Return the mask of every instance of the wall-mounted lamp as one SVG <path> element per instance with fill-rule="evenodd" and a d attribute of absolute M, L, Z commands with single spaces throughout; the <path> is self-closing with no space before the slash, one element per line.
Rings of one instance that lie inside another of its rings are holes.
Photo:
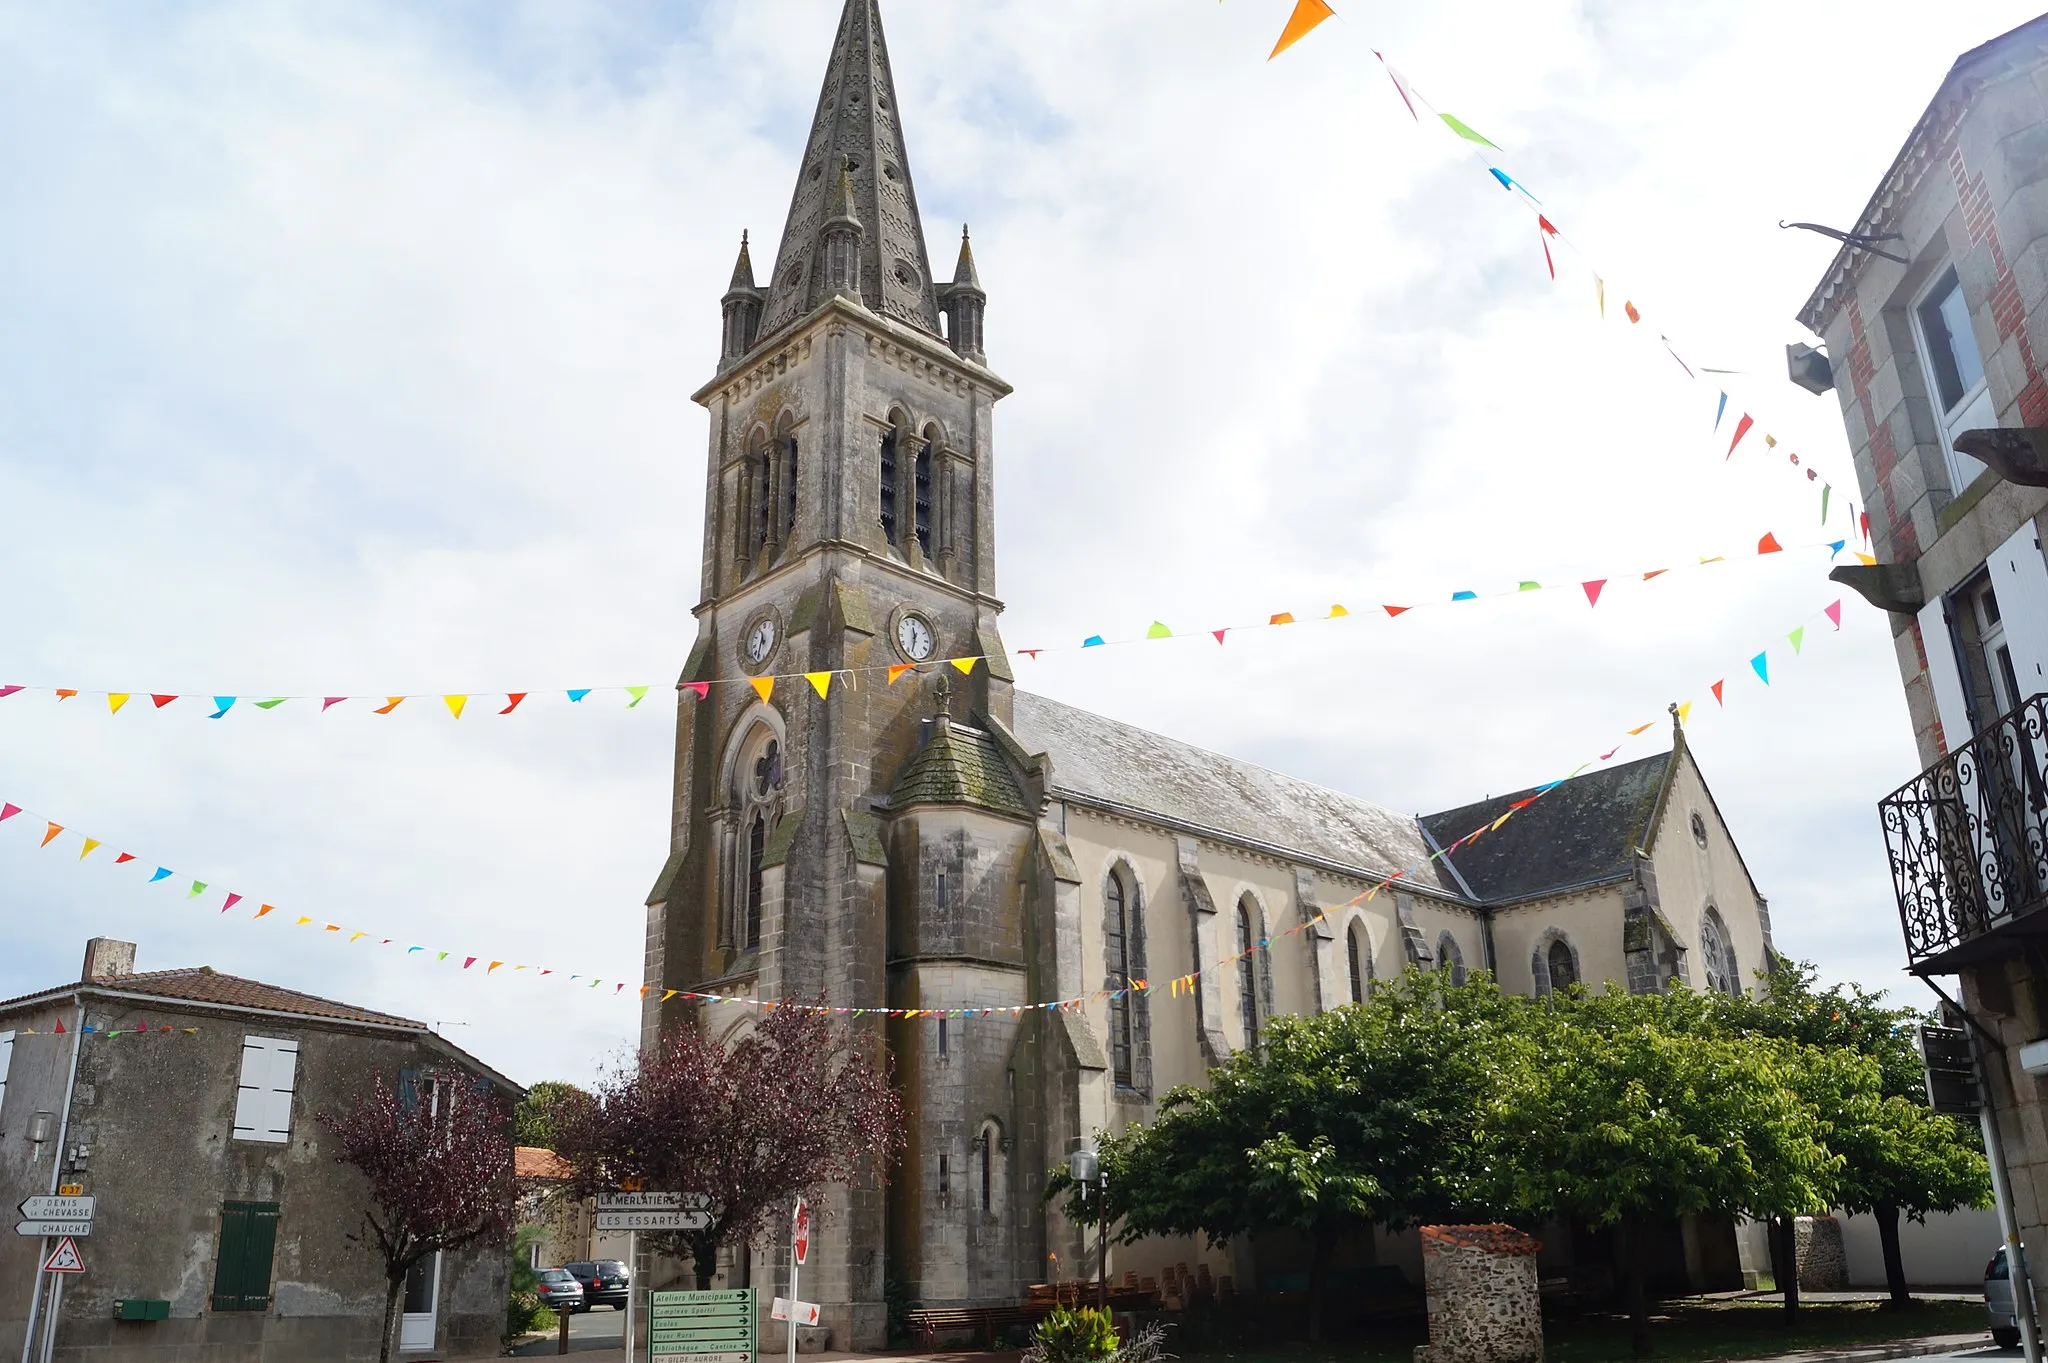
<path fill-rule="evenodd" d="M 1834 389 L 1834 378 L 1830 361 L 1825 353 L 1801 343 L 1795 342 L 1787 345 L 1788 376 L 1793 383 L 1817 395 L 1824 394 Z"/>

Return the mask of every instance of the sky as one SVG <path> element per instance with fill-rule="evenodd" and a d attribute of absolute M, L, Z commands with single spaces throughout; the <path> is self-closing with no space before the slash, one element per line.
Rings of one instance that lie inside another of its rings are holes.
<path fill-rule="evenodd" d="M 777 242 L 839 8 L 837 0 L 295 5 L 0 7 L 0 684 L 205 694 L 535 693 L 516 714 L 298 703 L 230 716 L 24 693 L 0 702 L 0 797 L 32 812 L 0 827 L 0 998 L 74 980 L 87 936 L 136 940 L 142 969 L 202 964 L 420 1019 L 517 1080 L 586 1077 L 632 1041 L 647 890 L 665 859 L 676 678 L 694 636 L 707 416 L 688 397 L 715 370 L 722 294 L 742 229 Z M 1269 64 L 1290 0 L 883 0 L 912 171 L 935 266 L 972 224 L 992 366 L 1017 389 L 996 411 L 1000 585 L 1010 648 L 1069 648 L 1016 664 L 1026 687 L 1408 812 L 1428 812 L 1559 777 L 1654 720 L 1626 757 L 1668 744 L 1668 703 L 1693 701 L 1690 743 L 1770 908 L 1780 950 L 1913 1003 L 1874 805 L 1918 770 L 1884 616 L 1849 595 L 1835 631 L 1825 548 L 1638 577 L 1756 546 L 1824 541 L 1814 486 L 1751 442 L 1731 461 L 1710 388 L 1688 380 L 1651 333 L 1725 376 L 1730 399 L 1856 501 L 1836 401 L 1789 385 L 1782 352 L 1834 246 L 1779 220 L 1850 226 L 1955 55 L 2032 16 L 2026 4 L 1619 0 L 1337 4 L 1341 17 Z M 1412 121 L 1373 53 L 1488 138 L 1564 233 L 1552 281 L 1531 217 L 1443 127 Z M 1350 618 L 1211 638 L 1205 630 L 1336 603 Z M 1545 590 L 1386 617 L 1377 606 L 1544 585 Z M 1189 638 L 1077 652 L 1083 636 L 1141 636 L 1155 619 Z M 554 969 L 465 973 L 430 959 L 439 951 Z M 571 706 L 564 687 L 652 685 L 639 708 L 610 693 Z M 1574 584 L 1609 578 L 1596 608 Z"/>

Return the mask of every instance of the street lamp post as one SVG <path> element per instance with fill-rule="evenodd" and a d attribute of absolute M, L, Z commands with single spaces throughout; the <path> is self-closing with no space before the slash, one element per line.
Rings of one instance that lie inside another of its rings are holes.
<path fill-rule="evenodd" d="M 1084 1204 L 1088 1198 L 1090 1186 L 1094 1185 L 1098 1224 L 1098 1307 L 1106 1312 L 1107 1306 L 1107 1217 L 1106 1196 L 1108 1180 L 1097 1151 L 1091 1148 L 1083 1148 L 1073 1152 L 1070 1161 L 1070 1175 L 1080 1188 Z"/>

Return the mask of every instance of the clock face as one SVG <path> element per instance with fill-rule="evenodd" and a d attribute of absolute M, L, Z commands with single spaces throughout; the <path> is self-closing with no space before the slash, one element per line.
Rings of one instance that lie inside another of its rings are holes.
<path fill-rule="evenodd" d="M 774 648 L 777 634 L 775 621 L 771 618 L 764 618 L 757 623 L 749 634 L 746 643 L 746 653 L 749 661 L 758 665 L 766 660 Z"/>
<path fill-rule="evenodd" d="M 934 646 L 934 634 L 929 624 L 917 615 L 904 615 L 897 626 L 897 642 L 903 653 L 914 661 L 923 661 L 930 657 Z"/>

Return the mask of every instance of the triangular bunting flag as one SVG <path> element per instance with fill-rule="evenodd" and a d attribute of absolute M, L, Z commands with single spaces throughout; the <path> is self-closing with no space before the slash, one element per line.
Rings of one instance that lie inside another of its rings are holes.
<path fill-rule="evenodd" d="M 971 674 L 976 663 L 979 659 L 973 656 L 956 658 L 948 660 L 956 669 L 964 675 Z"/>
<path fill-rule="evenodd" d="M 226 897 L 221 913 L 225 914 L 244 898 L 241 894 L 230 892 Z"/>
<path fill-rule="evenodd" d="M 130 693 L 108 693 L 108 700 L 111 713 L 118 713 L 130 698 Z"/>
<path fill-rule="evenodd" d="M 1156 620 L 1148 628 L 1145 638 L 1150 639 L 1172 638 L 1172 632 L 1164 623 Z"/>
<path fill-rule="evenodd" d="M 1821 508 L 1821 517 L 1823 525 L 1826 524 L 1832 488 L 1830 484 L 1824 484 L 1822 489 Z"/>
<path fill-rule="evenodd" d="M 1688 701 L 1679 705 L 1676 712 L 1680 725 L 1683 726 L 1688 720 L 1692 702 Z"/>
<path fill-rule="evenodd" d="M 1440 113 L 1441 120 L 1456 133 L 1467 140 L 1498 150 L 1496 145 L 1453 115 L 1446 113 Z"/>
<path fill-rule="evenodd" d="M 322 714 L 336 705 L 343 702 L 349 697 L 341 696 L 323 697 Z"/>
<path fill-rule="evenodd" d="M 1800 626 L 1791 631 L 1787 636 L 1794 650 L 1795 655 L 1800 653 L 1802 649 L 1804 631 L 1804 627 Z"/>
<path fill-rule="evenodd" d="M 1620 751 L 1620 747 L 1618 746 L 1601 755 L 1599 760 L 1604 761 L 1610 760 Z"/>
<path fill-rule="evenodd" d="M 1291 613 L 1281 612 L 1271 616 L 1268 623 L 1273 626 L 1284 625 L 1295 623 L 1295 618 Z"/>
<path fill-rule="evenodd" d="M 1272 60 L 1293 45 L 1326 20 L 1333 17 L 1334 12 L 1324 0 L 1297 0 L 1297 4 L 1267 60 Z"/>
<path fill-rule="evenodd" d="M 1604 320 L 1604 279 L 1596 275 L 1594 279 L 1596 287 L 1596 301 L 1600 317 Z"/>
<path fill-rule="evenodd" d="M 4 698 L 22 691 L 24 687 L 17 685 L 0 686 L 0 698 Z"/>
<path fill-rule="evenodd" d="M 566 694 L 571 703 L 580 703 L 590 694 L 591 688 L 567 689 Z"/>
<path fill-rule="evenodd" d="M 1337 618 L 1347 617 L 1351 614 L 1342 604 L 1333 604 L 1328 617 L 1332 619 Z"/>
<path fill-rule="evenodd" d="M 188 893 L 188 899 L 196 897 L 203 892 L 207 887 L 206 883 L 194 880 Z"/>
<path fill-rule="evenodd" d="M 514 712 L 527 697 L 529 693 L 507 693 L 508 705 L 499 711 L 499 715 L 508 715 Z"/>
<path fill-rule="evenodd" d="M 217 696 L 212 699 L 217 708 L 210 718 L 215 719 L 223 718 L 236 702 L 238 698 L 233 696 Z"/>
<path fill-rule="evenodd" d="M 274 697 L 254 703 L 259 707 L 267 710 L 273 710 L 286 702 L 290 697 Z"/>
<path fill-rule="evenodd" d="M 1782 552 L 1782 547 L 1775 537 L 1773 533 L 1768 532 L 1759 540 L 1756 551 L 1758 555 Z"/>
<path fill-rule="evenodd" d="M 441 697 L 453 717 L 459 720 L 467 704 L 468 696 L 464 694 L 452 694 Z"/>
<path fill-rule="evenodd" d="M 1653 724 L 1644 724 L 1628 731 L 1627 732 L 1629 736 L 1639 736 L 1653 726 Z"/>
<path fill-rule="evenodd" d="M 1725 391 L 1720 391 L 1719 396 L 1713 430 L 1717 431 L 1725 413 L 1728 400 L 1728 396 Z"/>
<path fill-rule="evenodd" d="M 813 687 L 821 699 L 827 697 L 832 676 L 831 671 L 805 673 L 805 678 Z"/>
<path fill-rule="evenodd" d="M 1767 653 L 1759 653 L 1750 660 L 1750 664 L 1763 683 L 1769 685 Z"/>
<path fill-rule="evenodd" d="M 0 822 L 12 817 L 22 812 L 20 807 L 11 803 L 0 804 Z"/>
<path fill-rule="evenodd" d="M 1474 591 L 1468 590 L 1461 590 L 1453 592 L 1451 599 L 1454 602 L 1465 601 L 1477 599 L 1478 594 Z"/>
<path fill-rule="evenodd" d="M 64 831 L 62 826 L 52 822 L 47 822 L 46 831 L 40 843 L 40 847 L 46 847 Z"/>
<path fill-rule="evenodd" d="M 168 868 L 158 867 L 153 874 L 148 883 L 155 883 L 169 878 L 174 873 Z"/>
<path fill-rule="evenodd" d="M 1403 606 L 1384 605 L 1382 608 L 1388 616 L 1393 617 L 1412 609 L 1411 607 Z"/>
<path fill-rule="evenodd" d="M 894 664 L 889 666 L 887 680 L 889 685 L 893 685 L 904 673 L 914 670 L 914 664 Z"/>
<path fill-rule="evenodd" d="M 1738 420 L 1727 454 L 1724 459 L 1731 458 L 1736 448 L 1754 424 L 1751 416 L 1745 412 Z"/>
<path fill-rule="evenodd" d="M 773 692 L 775 679 L 770 676 L 751 679 L 751 684 L 762 703 L 768 703 Z"/>
<path fill-rule="evenodd" d="M 1840 552 L 1846 547 L 1846 540 L 1839 540 L 1829 543 L 1830 553 L 1831 560 L 1839 556 Z"/>
<path fill-rule="evenodd" d="M 646 686 L 627 686 L 625 690 L 632 698 L 626 708 L 635 708 L 644 698 L 650 688 Z"/>
<path fill-rule="evenodd" d="M 1646 571 L 1642 576 L 1642 580 L 1646 581 L 1651 580 L 1669 571 L 1665 569 Z"/>
<path fill-rule="evenodd" d="M 1596 607 L 1602 590 L 1606 584 L 1607 579 L 1600 579 L 1582 582 L 1582 587 L 1587 597 L 1590 607 Z"/>
<path fill-rule="evenodd" d="M 694 692 L 700 701 L 708 700 L 710 688 L 710 682 L 685 682 L 680 684 L 679 689 Z"/>
<path fill-rule="evenodd" d="M 118 855 L 115 861 L 115 865 L 120 865 L 136 859 L 133 855 L 123 852 Z"/>
<path fill-rule="evenodd" d="M 60 701 L 67 700 L 75 697 L 81 693 L 76 689 L 62 688 L 57 688 L 54 693 Z"/>
<path fill-rule="evenodd" d="M 1105 642 L 1104 638 L 1098 634 L 1084 639 L 1081 647 L 1086 648 L 1091 647 L 1104 646 Z"/>
<path fill-rule="evenodd" d="M 1874 556 L 1858 551 L 1854 551 L 1856 556 L 1861 564 L 1865 566 L 1875 566 L 1877 562 Z"/>
<path fill-rule="evenodd" d="M 168 695 L 152 694 L 151 699 L 155 708 L 162 709 L 179 698 L 175 695 Z"/>
<path fill-rule="evenodd" d="M 1211 632 L 1217 643 L 1221 646 L 1225 641 L 1225 636 L 1228 629 L 1218 629 Z"/>
<path fill-rule="evenodd" d="M 82 861 L 103 844 L 98 840 L 89 837 L 84 839 L 83 846 L 79 858 Z"/>
<path fill-rule="evenodd" d="M 1842 602 L 1838 600 L 1826 607 L 1824 612 L 1839 631 L 1841 625 L 1841 616 Z"/>
<path fill-rule="evenodd" d="M 1719 705 L 1725 705 L 1723 691 L 1726 680 L 1718 680 L 1711 685 L 1710 689 Z"/>
<path fill-rule="evenodd" d="M 1533 591 L 1541 589 L 1541 584 L 1534 581 L 1522 581 L 1518 583 L 1518 591 L 1523 592 Z"/>
<path fill-rule="evenodd" d="M 274 911 L 275 906 L 268 904 L 261 904 L 254 918 L 258 920 Z"/>
<path fill-rule="evenodd" d="M 1629 321 L 1633 324 L 1640 323 L 1641 315 L 1633 303 L 1625 300 L 1624 309 Z"/>
<path fill-rule="evenodd" d="M 380 715 L 390 715 L 405 700 L 406 696 L 389 696 L 385 705 L 376 708 L 373 713 Z"/>

